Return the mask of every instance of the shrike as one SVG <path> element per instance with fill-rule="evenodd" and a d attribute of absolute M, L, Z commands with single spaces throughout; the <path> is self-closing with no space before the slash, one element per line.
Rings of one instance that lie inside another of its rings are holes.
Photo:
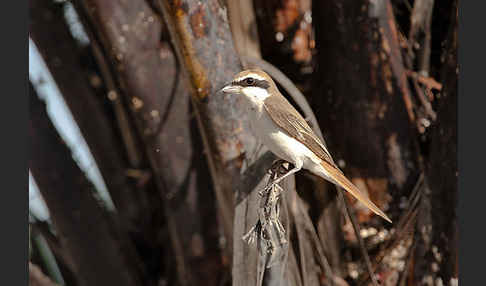
<path fill-rule="evenodd" d="M 286 177 L 297 172 L 303 168 L 341 187 L 347 191 L 376 214 L 380 216 L 391 223 L 390 219 L 364 194 L 349 180 L 345 176 L 334 162 L 329 152 L 304 119 L 279 91 L 270 76 L 258 69 L 253 69 L 240 72 L 234 77 L 233 81 L 222 88 L 224 93 L 242 96 L 244 106 L 248 114 L 250 128 L 254 135 L 272 152 L 278 157 L 293 164 L 294 168 L 273 183 L 278 183 Z"/>

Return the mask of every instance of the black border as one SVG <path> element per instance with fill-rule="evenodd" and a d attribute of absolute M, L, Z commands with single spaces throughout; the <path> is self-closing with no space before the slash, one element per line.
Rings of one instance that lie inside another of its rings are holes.
<path fill-rule="evenodd" d="M 27 108 L 28 72 L 28 1 L 9 1 L 4 3 L 0 23 L 0 32 L 3 37 L 0 44 L 2 57 L 0 70 L 2 107 L 0 114 L 1 145 L 1 190 L 2 196 L 0 209 L 1 233 L 0 266 L 1 280 L 0 285 L 28 285 L 28 196 L 27 133 L 28 115 Z"/>
<path fill-rule="evenodd" d="M 486 205 L 484 181 L 486 177 L 484 165 L 484 157 L 486 145 L 485 134 L 486 126 L 485 112 L 486 102 L 485 98 L 486 92 L 486 73 L 485 17 L 486 2 L 482 1 L 459 0 L 458 55 L 459 68 L 458 95 L 458 167 L 459 171 L 458 184 L 459 191 L 458 212 L 459 258 L 459 285 L 479 285 L 484 284 L 484 275 L 486 275 L 484 250 L 486 239 L 485 231 Z"/>

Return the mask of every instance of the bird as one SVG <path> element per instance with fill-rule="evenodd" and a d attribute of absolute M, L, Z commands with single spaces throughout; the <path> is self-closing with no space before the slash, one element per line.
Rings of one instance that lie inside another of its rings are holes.
<path fill-rule="evenodd" d="M 224 85 L 221 90 L 224 94 L 241 97 L 241 103 L 246 112 L 251 133 L 277 157 L 292 164 L 293 168 L 272 183 L 276 184 L 287 177 L 303 169 L 307 170 L 316 175 L 344 189 L 373 212 L 387 221 L 392 223 L 389 217 L 379 208 L 361 191 L 348 179 L 334 162 L 330 153 L 306 121 L 300 114 L 280 92 L 271 77 L 262 70 L 257 68 L 242 71 L 235 75 L 232 81 Z"/>

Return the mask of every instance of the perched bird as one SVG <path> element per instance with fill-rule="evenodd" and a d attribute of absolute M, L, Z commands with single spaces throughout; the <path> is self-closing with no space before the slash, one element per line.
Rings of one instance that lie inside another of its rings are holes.
<path fill-rule="evenodd" d="M 278 157 L 294 165 L 294 168 L 273 183 L 277 183 L 286 177 L 297 172 L 303 168 L 341 187 L 347 191 L 376 214 L 380 216 L 391 223 L 390 219 L 365 195 L 349 180 L 345 176 L 334 162 L 329 152 L 304 119 L 279 91 L 270 76 L 258 68 L 239 72 L 234 78 L 232 82 L 226 85 L 221 89 L 224 93 L 242 97 L 248 115 L 250 128 L 255 137 L 259 139 L 268 149 Z"/>

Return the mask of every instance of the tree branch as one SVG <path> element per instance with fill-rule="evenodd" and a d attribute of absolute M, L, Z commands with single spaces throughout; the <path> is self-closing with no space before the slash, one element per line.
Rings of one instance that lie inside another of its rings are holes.
<path fill-rule="evenodd" d="M 36 265 L 30 262 L 29 263 L 29 286 L 59 286 L 58 284 L 53 282 L 49 277 L 42 273 L 41 269 Z"/>
<path fill-rule="evenodd" d="M 133 261 L 128 261 L 127 244 L 122 241 L 120 233 L 105 211 L 98 203 L 93 195 L 94 188 L 73 160 L 70 151 L 56 132 L 46 113 L 45 105 L 39 98 L 30 84 L 29 103 L 30 119 L 29 123 L 30 151 L 29 168 L 49 209 L 53 223 L 58 232 L 62 247 L 66 249 L 71 257 L 76 257 L 73 261 L 75 267 L 74 272 L 79 280 L 79 285 L 141 285 L 144 278 L 139 268 L 134 267 Z"/>

